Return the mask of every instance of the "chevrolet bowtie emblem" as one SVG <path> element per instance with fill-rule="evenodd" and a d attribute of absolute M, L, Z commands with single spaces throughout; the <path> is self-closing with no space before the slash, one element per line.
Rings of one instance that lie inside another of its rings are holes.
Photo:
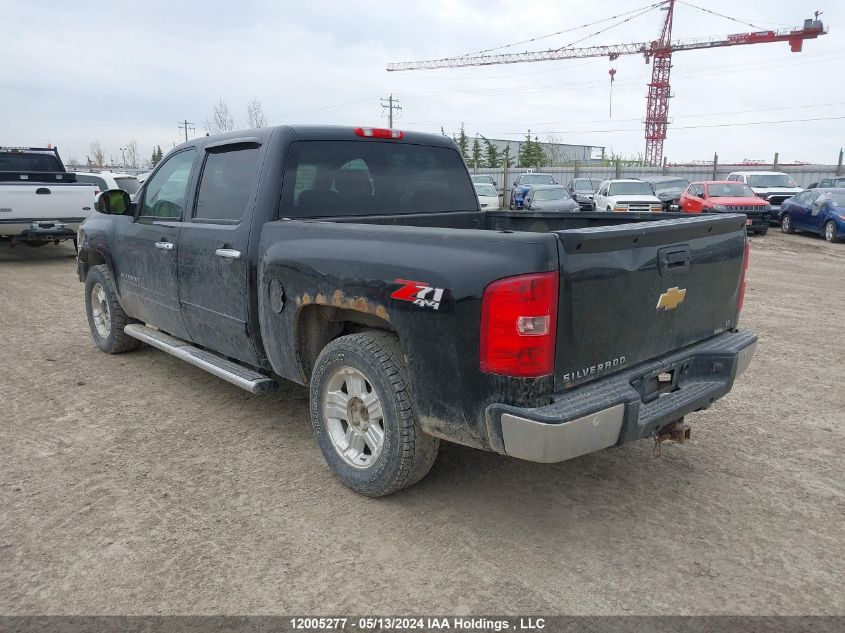
<path fill-rule="evenodd" d="M 687 290 L 676 287 L 672 287 L 660 295 L 656 308 L 658 310 L 662 310 L 666 311 L 676 309 L 680 303 L 684 301 Z"/>

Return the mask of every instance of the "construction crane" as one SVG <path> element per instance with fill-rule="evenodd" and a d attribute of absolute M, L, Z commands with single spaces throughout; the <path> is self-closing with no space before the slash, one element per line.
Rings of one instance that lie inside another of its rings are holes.
<path fill-rule="evenodd" d="M 803 26 L 790 29 L 757 31 L 733 34 L 722 37 L 708 37 L 672 42 L 671 37 L 676 0 L 663 0 L 638 12 L 628 12 L 632 15 L 617 25 L 658 7 L 666 12 L 659 38 L 654 41 L 578 48 L 569 46 L 555 49 L 517 53 L 491 53 L 487 51 L 463 56 L 423 61 L 389 63 L 387 71 L 398 71 L 466 67 L 583 58 L 607 57 L 612 61 L 623 55 L 643 55 L 647 64 L 652 63 L 652 77 L 648 85 L 645 124 L 645 137 L 646 143 L 645 160 L 647 165 L 658 165 L 662 162 L 663 144 L 667 134 L 672 54 L 676 52 L 775 42 L 788 42 L 792 52 L 800 52 L 804 41 L 827 33 L 817 11 L 812 19 L 805 20 Z M 682 4 L 710 13 L 715 12 L 678 0 Z M 721 16 L 736 21 L 741 21 L 727 16 Z"/>

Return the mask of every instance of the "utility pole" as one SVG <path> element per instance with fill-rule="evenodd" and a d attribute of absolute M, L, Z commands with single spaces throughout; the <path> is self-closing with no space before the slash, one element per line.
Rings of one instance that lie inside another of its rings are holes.
<path fill-rule="evenodd" d="M 184 131 L 185 141 L 188 142 L 188 130 L 195 131 L 194 124 L 195 123 L 184 120 L 179 124 L 179 129 Z"/>
<path fill-rule="evenodd" d="M 394 109 L 397 113 L 401 113 L 402 109 L 398 100 L 394 99 L 391 92 L 388 98 L 380 98 L 382 108 L 388 110 L 388 114 L 389 128 L 393 129 L 394 117 Z"/>
<path fill-rule="evenodd" d="M 125 169 L 126 164 L 125 155 L 125 150 L 128 149 L 124 147 L 120 147 L 119 150 L 121 151 L 122 161 L 122 165 Z"/>

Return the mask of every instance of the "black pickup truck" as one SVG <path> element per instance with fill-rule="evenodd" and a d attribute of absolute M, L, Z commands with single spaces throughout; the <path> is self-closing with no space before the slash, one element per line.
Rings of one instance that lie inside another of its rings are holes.
<path fill-rule="evenodd" d="M 757 336 L 736 328 L 744 293 L 747 250 L 744 215 L 656 218 L 650 214 L 481 212 L 468 172 L 454 143 L 443 136 L 370 128 L 284 126 L 201 138 L 176 147 L 157 167 L 133 201 L 121 190 L 102 193 L 95 213 L 80 227 L 78 268 L 93 340 L 106 353 L 130 351 L 143 341 L 255 393 L 274 389 L 279 377 L 310 386 L 311 420 L 321 451 L 335 475 L 350 488 L 372 497 L 387 494 L 419 481 L 433 465 L 441 439 L 538 462 L 556 462 L 642 438 L 686 438 L 685 414 L 706 408 L 729 391 L 752 357 Z"/>

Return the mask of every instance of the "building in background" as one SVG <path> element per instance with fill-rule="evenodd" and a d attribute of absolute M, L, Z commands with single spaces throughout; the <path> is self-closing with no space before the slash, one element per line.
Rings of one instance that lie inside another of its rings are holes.
<path fill-rule="evenodd" d="M 577 162 L 583 165 L 600 165 L 605 156 L 605 146 L 577 145 L 539 141 L 544 153 L 548 158 L 551 166 L 564 166 Z M 515 159 L 520 153 L 524 140 L 487 139 L 501 153 L 507 145 L 509 149 L 509 155 Z"/>

